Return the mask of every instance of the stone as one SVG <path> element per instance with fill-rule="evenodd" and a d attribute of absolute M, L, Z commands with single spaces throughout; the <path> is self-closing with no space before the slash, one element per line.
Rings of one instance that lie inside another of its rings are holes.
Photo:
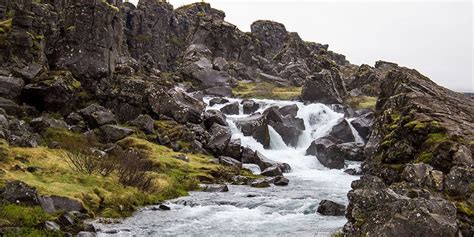
<path fill-rule="evenodd" d="M 297 113 L 299 109 L 297 105 L 295 104 L 291 104 L 293 105 L 287 105 L 280 108 L 279 109 L 280 114 L 284 116 L 289 116 L 293 118 L 297 116 Z"/>
<path fill-rule="evenodd" d="M 24 81 L 20 78 L 10 77 L 0 76 L 0 97 L 3 97 L 8 99 L 12 99 L 14 100 L 19 97 L 22 90 L 24 86 Z"/>
<path fill-rule="evenodd" d="M 242 163 L 239 161 L 230 157 L 222 156 L 221 156 L 217 159 L 219 159 L 219 163 L 225 166 L 233 167 L 239 169 L 243 168 L 242 167 Z"/>
<path fill-rule="evenodd" d="M 148 134 L 152 134 L 155 132 L 154 127 L 154 122 L 155 122 L 151 116 L 147 115 L 139 115 L 136 119 L 130 122 L 130 124 L 138 128 Z"/>
<path fill-rule="evenodd" d="M 227 86 L 216 86 L 218 87 L 214 87 L 208 88 L 204 90 L 204 94 L 212 96 L 230 97 L 232 96 L 232 91 L 231 87 Z"/>
<path fill-rule="evenodd" d="M 95 237 L 97 236 L 96 233 L 88 231 L 81 231 L 77 233 L 77 237 Z"/>
<path fill-rule="evenodd" d="M 287 186 L 289 184 L 289 180 L 286 178 L 282 176 L 279 176 L 275 177 L 275 178 L 273 182 L 274 185 L 279 186 Z"/>
<path fill-rule="evenodd" d="M 350 126 L 346 119 L 341 118 L 337 123 L 335 126 L 333 126 L 329 134 L 329 136 L 339 139 L 344 142 L 354 142 L 355 140 L 355 138 L 352 131 Z"/>
<path fill-rule="evenodd" d="M 272 177 L 277 176 L 281 176 L 283 172 L 282 172 L 281 168 L 277 165 L 269 167 L 262 171 L 260 175 Z"/>
<path fill-rule="evenodd" d="M 214 123 L 224 126 L 228 126 L 228 124 L 226 120 L 226 117 L 221 111 L 217 110 L 207 110 L 204 114 L 204 124 L 207 129 L 210 129 Z"/>
<path fill-rule="evenodd" d="M 117 121 L 114 114 L 109 110 L 97 104 L 92 104 L 87 107 L 78 111 L 78 112 L 84 119 L 87 123 L 87 124 L 93 128 L 108 124 L 115 124 L 118 122 Z"/>
<path fill-rule="evenodd" d="M 173 155 L 172 157 L 182 161 L 189 162 L 189 158 L 184 154 L 179 154 L 177 155 Z"/>
<path fill-rule="evenodd" d="M 312 142 L 310 146 L 306 151 L 306 155 L 314 155 L 319 161 L 322 165 L 331 169 L 340 169 L 344 167 L 344 161 L 343 157 L 339 156 L 336 151 L 337 151 L 337 147 L 333 140 L 328 139 L 329 138 L 324 138 L 319 138 Z"/>
<path fill-rule="evenodd" d="M 251 114 L 255 112 L 259 109 L 260 105 L 256 102 L 255 101 L 246 99 L 241 102 L 243 109 L 243 113 L 246 114 Z"/>
<path fill-rule="evenodd" d="M 235 159 L 239 161 L 241 160 L 242 151 L 241 140 L 239 139 L 231 139 L 228 144 L 224 152 L 225 155 Z"/>
<path fill-rule="evenodd" d="M 217 104 L 224 104 L 229 102 L 229 100 L 225 98 L 219 97 L 215 97 L 217 98 L 212 98 L 209 102 L 209 106 L 213 106 Z"/>
<path fill-rule="evenodd" d="M 316 102 L 326 104 L 342 104 L 343 100 L 347 93 L 344 82 L 341 77 L 339 71 L 333 68 L 330 70 L 323 69 L 321 72 L 314 74 L 306 80 L 305 84 L 303 85 L 301 97 L 303 101 L 310 102 Z"/>
<path fill-rule="evenodd" d="M 226 105 L 220 109 L 220 111 L 227 115 L 238 115 L 239 113 L 239 103 L 237 102 L 236 102 Z"/>
<path fill-rule="evenodd" d="M 367 118 L 364 118 L 358 117 L 356 118 L 350 122 L 351 124 L 358 133 L 361 138 L 365 141 L 367 141 L 369 138 L 371 130 L 372 122 L 372 120 Z"/>
<path fill-rule="evenodd" d="M 0 189 L 0 198 L 14 204 L 30 205 L 30 206 L 38 204 L 37 192 L 35 188 L 31 187 L 24 183 L 20 181 L 12 181 L 6 183 L 4 187 Z"/>
<path fill-rule="evenodd" d="M 229 64 L 225 58 L 221 57 L 216 57 L 213 62 L 213 67 L 215 70 L 222 71 L 227 71 L 229 68 Z"/>
<path fill-rule="evenodd" d="M 201 184 L 200 186 L 203 192 L 228 192 L 229 190 L 227 185 L 211 184 Z"/>
<path fill-rule="evenodd" d="M 319 204 L 317 211 L 319 213 L 322 215 L 329 216 L 343 216 L 345 212 L 345 206 L 341 204 L 328 200 L 322 200 Z"/>
<path fill-rule="evenodd" d="M 62 120 L 55 119 L 46 117 L 39 117 L 31 120 L 30 125 L 35 131 L 36 132 L 41 133 L 45 131 L 49 128 L 56 129 L 68 129 L 68 125 Z"/>
<path fill-rule="evenodd" d="M 251 182 L 250 185 L 251 187 L 260 188 L 265 188 L 270 187 L 270 183 L 268 179 L 262 178 L 263 179 L 258 179 Z"/>
<path fill-rule="evenodd" d="M 53 195 L 51 196 L 42 196 L 38 197 L 39 204 L 40 204 L 44 211 L 48 212 L 49 213 L 53 213 L 61 211 L 69 212 L 72 211 L 83 212 L 86 210 L 85 209 L 80 201 L 73 199 L 70 198 Z"/>
<path fill-rule="evenodd" d="M 107 142 L 115 142 L 124 138 L 134 133 L 134 130 L 116 125 L 111 125 L 107 124 L 109 125 L 104 125 L 100 127 L 100 131 L 102 132 L 104 140 Z"/>
<path fill-rule="evenodd" d="M 55 222 L 51 221 L 45 221 L 45 222 L 41 224 L 41 228 L 45 230 L 58 231 L 60 230 L 60 226 Z"/>
<path fill-rule="evenodd" d="M 351 142 L 347 143 L 337 144 L 335 149 L 338 155 L 342 157 L 344 160 L 355 161 L 363 161 L 365 160 L 364 151 L 364 145 L 359 143 Z"/>

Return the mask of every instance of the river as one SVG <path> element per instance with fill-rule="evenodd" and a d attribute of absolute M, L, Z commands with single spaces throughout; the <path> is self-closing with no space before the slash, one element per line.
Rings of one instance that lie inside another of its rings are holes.
<path fill-rule="evenodd" d="M 343 170 L 329 169 L 321 165 L 314 156 L 305 156 L 305 151 L 314 139 L 326 135 L 330 130 L 343 115 L 322 104 L 305 104 L 293 101 L 255 100 L 262 106 L 257 112 L 261 112 L 272 106 L 282 107 L 286 105 L 296 104 L 299 109 L 296 116 L 304 120 L 306 129 L 300 137 L 296 147 L 288 147 L 283 141 L 279 134 L 270 127 L 270 148 L 266 149 L 251 137 L 244 136 L 235 125 L 233 121 L 249 116 L 243 114 L 241 105 L 240 114 L 227 116 L 227 120 L 231 129 L 233 138 L 240 138 L 243 146 L 247 146 L 262 153 L 267 157 L 275 161 L 288 163 L 292 169 L 291 173 L 284 174 L 290 181 L 289 185 L 284 187 L 276 186 L 262 189 L 245 186 L 229 185 L 229 192 L 218 193 L 198 192 L 191 192 L 189 196 L 167 201 L 171 211 L 157 211 L 152 207 L 146 207 L 137 212 L 133 217 L 128 218 L 117 224 L 106 224 L 94 223 L 95 227 L 99 229 L 98 236 L 257 236 L 329 236 L 345 224 L 346 217 L 324 216 L 316 212 L 319 202 L 326 199 L 347 205 L 347 193 L 350 189 L 351 182 L 359 177 L 346 174 Z M 346 162 L 347 168 L 359 168 L 360 162 Z M 206 109 L 220 109 L 224 104 L 218 104 Z M 258 173 L 258 167 L 250 165 L 245 165 Z M 354 129 L 356 141 L 362 141 Z M 241 99 L 227 98 L 231 103 Z M 209 102 L 209 98 L 205 98 L 205 102 Z"/>

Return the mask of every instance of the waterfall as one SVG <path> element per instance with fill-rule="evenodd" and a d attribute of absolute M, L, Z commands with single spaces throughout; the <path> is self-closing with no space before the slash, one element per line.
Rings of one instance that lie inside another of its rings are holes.
<path fill-rule="evenodd" d="M 268 125 L 270 140 L 270 149 L 275 150 L 284 150 L 288 149 L 287 145 L 285 143 L 280 135 L 280 134 L 277 133 L 272 126 Z"/>

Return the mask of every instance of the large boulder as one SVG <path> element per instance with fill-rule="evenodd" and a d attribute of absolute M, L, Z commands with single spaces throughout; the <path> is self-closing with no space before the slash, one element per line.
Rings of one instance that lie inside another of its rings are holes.
<path fill-rule="evenodd" d="M 270 138 L 269 134 L 268 125 L 264 116 L 260 114 L 255 114 L 248 117 L 235 121 L 236 126 L 242 131 L 243 135 L 247 136 L 251 136 L 264 146 L 265 148 L 269 148 L 270 144 Z"/>
<path fill-rule="evenodd" d="M 135 126 L 139 129 L 143 131 L 148 134 L 150 134 L 154 133 L 154 122 L 155 122 L 151 116 L 147 115 L 139 115 L 137 118 L 130 122 L 131 125 Z"/>
<path fill-rule="evenodd" d="M 238 115 L 239 113 L 239 104 L 238 102 L 234 102 L 226 105 L 219 110 L 225 114 L 230 115 Z"/>
<path fill-rule="evenodd" d="M 269 167 L 262 171 L 260 175 L 266 176 L 270 176 L 272 177 L 277 176 L 281 176 L 283 172 L 282 171 L 280 167 L 281 166 L 275 165 L 270 167 Z"/>
<path fill-rule="evenodd" d="M 109 142 L 115 142 L 124 138 L 134 133 L 134 130 L 129 128 L 123 127 L 116 125 L 112 125 L 108 124 L 100 127 L 100 130 L 103 136 L 104 141 Z"/>
<path fill-rule="evenodd" d="M 204 124 L 207 129 L 210 129 L 214 123 L 218 124 L 222 126 L 228 126 L 228 124 L 226 120 L 226 116 L 220 111 L 216 110 L 207 110 L 204 114 Z"/>
<path fill-rule="evenodd" d="M 337 144 L 335 149 L 337 154 L 337 155 L 341 156 L 344 160 L 355 161 L 362 161 L 365 159 L 364 152 L 364 145 L 359 143 L 351 142 L 347 143 L 345 143 Z"/>
<path fill-rule="evenodd" d="M 334 69 L 328 70 L 324 69 L 320 72 L 313 75 L 307 79 L 303 87 L 301 97 L 303 101 L 310 102 L 316 102 L 326 104 L 341 104 L 347 93 L 344 82 L 341 77 L 337 69 L 333 68 Z"/>
<path fill-rule="evenodd" d="M 330 130 L 329 136 L 339 139 L 344 142 L 354 142 L 355 138 L 349 123 L 346 119 L 342 118 L 338 120 L 336 125 L 332 127 L 331 132 Z"/>
<path fill-rule="evenodd" d="M 241 103 L 243 107 L 243 113 L 246 114 L 251 114 L 257 111 L 259 108 L 260 107 L 258 103 L 252 100 L 245 99 L 247 100 L 243 100 Z"/>
<path fill-rule="evenodd" d="M 338 154 L 338 150 L 337 145 L 334 139 L 328 138 L 319 138 L 312 142 L 310 146 L 306 151 L 306 155 L 312 155 L 316 157 L 322 165 L 331 169 L 342 169 L 344 166 L 344 158 Z"/>
<path fill-rule="evenodd" d="M 291 172 L 291 168 L 288 164 L 276 162 L 265 157 L 261 152 L 257 151 L 253 152 L 253 154 L 252 155 L 252 151 L 248 149 L 244 149 L 242 153 L 242 162 L 245 163 L 249 163 L 258 165 L 261 171 L 262 170 L 263 171 L 271 167 L 278 167 L 282 173 Z"/>
<path fill-rule="evenodd" d="M 16 99 L 20 94 L 24 86 L 24 82 L 23 79 L 14 77 L 10 77 L 0 76 L 0 97 L 2 97 L 10 99 Z"/>
<path fill-rule="evenodd" d="M 217 159 L 219 159 L 219 163 L 225 166 L 228 166 L 233 167 L 239 169 L 243 168 L 242 167 L 242 163 L 237 160 L 230 157 L 225 156 L 221 156 Z"/>
<path fill-rule="evenodd" d="M 37 205 L 38 203 L 37 192 L 35 188 L 31 187 L 24 183 L 20 181 L 13 181 L 6 183 L 4 187 L 0 189 L 0 199 L 16 204 L 29 205 Z"/>
<path fill-rule="evenodd" d="M 205 103 L 201 101 L 196 99 L 179 88 L 173 88 L 165 92 L 163 89 L 158 89 L 158 90 L 150 94 L 148 100 L 150 104 L 152 110 L 155 114 L 159 115 L 163 115 L 171 117 L 176 121 L 180 123 L 184 123 L 189 122 L 198 124 L 202 122 L 202 115 L 204 111 L 205 107 Z"/>
<path fill-rule="evenodd" d="M 229 100 L 225 98 L 219 97 L 215 97 L 217 98 L 213 98 L 209 101 L 209 105 L 212 106 L 216 104 L 224 104 L 229 102 Z"/>
<path fill-rule="evenodd" d="M 364 141 L 368 141 L 371 132 L 371 128 L 373 123 L 373 112 L 369 112 L 353 119 L 350 123 L 358 133 L 360 136 Z"/>
<path fill-rule="evenodd" d="M 114 114 L 109 110 L 105 108 L 104 107 L 94 103 L 85 108 L 78 111 L 78 112 L 84 119 L 90 127 L 95 128 L 103 125 L 110 124 L 115 124 L 118 122 L 117 121 Z"/>
<path fill-rule="evenodd" d="M 67 212 L 71 211 L 84 212 L 85 210 L 81 202 L 77 200 L 59 196 L 54 195 L 52 196 L 44 196 L 38 197 L 39 203 L 43 209 L 44 210 L 49 213 L 53 213 L 61 211 L 65 211 Z"/>
<path fill-rule="evenodd" d="M 55 119 L 47 117 L 39 117 L 31 120 L 30 125 L 35 131 L 36 132 L 40 133 L 44 132 L 47 128 L 58 129 L 68 129 L 68 125 L 62 120 Z"/>
<path fill-rule="evenodd" d="M 207 148 L 216 156 L 224 155 L 231 138 L 231 134 L 229 129 L 227 128 L 229 127 L 224 127 L 216 123 L 214 123 L 211 128 L 210 130 L 211 136 L 209 141 L 207 145 Z"/>
<path fill-rule="evenodd" d="M 341 204 L 328 200 L 322 200 L 319 204 L 317 211 L 319 213 L 322 215 L 329 216 L 343 216 L 345 212 L 345 206 Z"/>

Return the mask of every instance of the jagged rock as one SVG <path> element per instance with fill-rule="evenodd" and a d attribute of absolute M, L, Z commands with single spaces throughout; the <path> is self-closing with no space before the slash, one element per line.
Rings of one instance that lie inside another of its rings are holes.
<path fill-rule="evenodd" d="M 283 173 L 290 172 L 291 168 L 288 164 L 275 162 L 271 160 L 266 157 L 261 153 L 258 151 L 254 152 L 247 148 L 244 148 L 242 154 L 242 162 L 245 163 L 249 163 L 258 165 L 262 171 L 270 167 L 279 167 L 280 169 Z"/>
<path fill-rule="evenodd" d="M 77 113 L 75 112 L 73 112 L 69 114 L 65 119 L 66 122 L 70 125 L 76 125 L 82 122 L 83 122 L 83 118 Z"/>
<path fill-rule="evenodd" d="M 24 81 L 20 78 L 10 77 L 0 76 L 0 97 L 3 97 L 9 99 L 15 99 L 19 97 L 22 89 L 23 89 L 24 85 Z"/>
<path fill-rule="evenodd" d="M 238 115 L 239 113 L 239 103 L 237 102 L 236 102 L 226 105 L 219 110 L 225 114 L 230 115 Z"/>
<path fill-rule="evenodd" d="M 228 124 L 226 120 L 226 116 L 220 111 L 216 110 L 207 110 L 204 114 L 204 124 L 207 129 L 209 129 L 214 123 L 218 124 L 222 126 L 228 126 Z"/>
<path fill-rule="evenodd" d="M 46 117 L 39 117 L 31 120 L 30 125 L 35 131 L 39 133 L 44 132 L 47 128 L 62 129 L 68 129 L 68 125 L 64 121 Z"/>
<path fill-rule="evenodd" d="M 320 73 L 314 74 L 309 78 L 308 78 L 303 87 L 301 97 L 303 101 L 312 102 L 316 102 L 326 104 L 341 104 L 343 100 L 347 93 L 344 82 L 341 77 L 339 73 L 336 69 L 324 70 Z"/>
<path fill-rule="evenodd" d="M 118 122 L 117 121 L 114 114 L 109 110 L 97 104 L 92 104 L 87 107 L 78 111 L 78 113 L 82 116 L 89 126 L 93 127 L 94 128 L 104 125 L 109 124 L 115 124 Z"/>
<path fill-rule="evenodd" d="M 361 169 L 349 168 L 351 169 L 348 169 L 344 170 L 344 172 L 350 175 L 361 175 L 363 174 Z"/>
<path fill-rule="evenodd" d="M 222 127 L 222 126 L 215 123 L 213 124 L 211 128 L 211 137 L 207 146 L 212 153 L 216 156 L 222 155 L 224 153 L 227 146 L 231 138 L 231 136 L 230 131 L 226 128 L 228 127 Z"/>
<path fill-rule="evenodd" d="M 254 138 L 259 142 L 264 145 L 265 148 L 268 148 L 270 144 L 270 139 L 268 131 L 268 125 L 265 124 L 265 117 L 260 114 L 254 114 L 254 115 L 241 119 L 240 119 L 235 122 L 237 127 L 240 129 L 245 136 L 250 136 L 250 135 Z"/>
<path fill-rule="evenodd" d="M 317 211 L 319 213 L 323 215 L 330 216 L 343 216 L 345 212 L 345 206 L 341 204 L 328 200 L 322 200 L 319 204 Z"/>
<path fill-rule="evenodd" d="M 306 151 L 306 155 L 315 155 L 319 162 L 323 165 L 331 169 L 340 169 L 344 167 L 344 161 L 343 157 L 339 156 L 336 151 L 338 150 L 335 142 L 329 138 L 319 138 L 312 142 L 310 146 Z"/>
<path fill-rule="evenodd" d="M 58 231 L 60 230 L 60 226 L 55 222 L 51 221 L 45 221 L 45 222 L 41 224 L 41 228 L 45 230 Z"/>
<path fill-rule="evenodd" d="M 154 132 L 154 122 L 155 122 L 151 116 L 147 115 L 139 115 L 136 119 L 130 122 L 131 125 L 135 126 L 141 130 L 149 134 L 155 133 Z"/>
<path fill-rule="evenodd" d="M 226 148 L 224 153 L 225 155 L 233 158 L 240 161 L 241 159 L 241 140 L 239 139 L 231 139 L 228 144 Z"/>
<path fill-rule="evenodd" d="M 279 109 L 280 114 L 284 116 L 290 116 L 291 118 L 295 118 L 299 109 L 297 105 L 295 104 L 291 104 L 293 105 L 287 105 L 280 108 Z"/>
<path fill-rule="evenodd" d="M 364 145 L 359 143 L 351 142 L 348 143 L 336 144 L 335 152 L 345 160 L 356 161 L 362 161 L 365 159 L 364 152 Z"/>
<path fill-rule="evenodd" d="M 353 133 L 351 129 L 349 124 L 346 119 L 341 118 L 337 123 L 331 130 L 329 134 L 329 136 L 342 140 L 344 142 L 354 142 L 355 140 L 354 134 Z"/>
<path fill-rule="evenodd" d="M 282 176 L 278 176 L 274 178 L 273 183 L 274 185 L 279 186 L 287 186 L 289 184 L 289 180 L 286 178 Z"/>
<path fill-rule="evenodd" d="M 217 159 L 219 159 L 219 163 L 225 166 L 235 167 L 236 168 L 241 169 L 242 167 L 242 163 L 237 160 L 230 157 L 222 156 L 221 156 Z"/>
<path fill-rule="evenodd" d="M 40 74 L 43 69 L 43 66 L 37 63 L 33 63 L 20 69 L 14 70 L 14 74 L 18 74 L 16 75 L 23 78 L 28 82 L 32 80 L 38 75 Z"/>
<path fill-rule="evenodd" d="M 368 140 L 370 135 L 371 129 L 373 122 L 373 113 L 371 112 L 364 115 L 356 118 L 350 122 L 351 124 L 365 142 L 366 141 Z"/>
<path fill-rule="evenodd" d="M 134 130 L 116 125 L 104 125 L 100 127 L 100 131 L 103 133 L 103 137 L 106 142 L 115 142 L 124 138 L 134 133 Z"/>
<path fill-rule="evenodd" d="M 375 68 L 365 64 L 361 65 L 355 73 L 354 78 L 347 87 L 348 91 L 359 90 L 363 95 L 372 96 L 378 96 L 380 92 L 380 87 L 383 80 L 390 71 L 397 68 L 398 66 L 397 64 L 381 61 L 377 61 L 375 64 Z"/>
<path fill-rule="evenodd" d="M 274 177 L 275 176 L 281 176 L 283 172 L 282 171 L 280 167 L 281 166 L 276 165 L 267 168 L 261 172 L 261 175 L 266 176 Z"/>
<path fill-rule="evenodd" d="M 218 98 L 213 98 L 209 101 L 209 105 L 212 106 L 214 106 L 216 104 L 224 104 L 229 102 L 229 100 L 221 97 L 216 97 Z"/>
<path fill-rule="evenodd" d="M 251 114 L 257 111 L 259 108 L 260 107 L 259 104 L 252 100 L 245 99 L 247 100 L 243 100 L 241 103 L 243 107 L 243 113 L 246 114 Z"/>
<path fill-rule="evenodd" d="M 76 223 L 76 221 L 74 215 L 69 212 L 66 212 L 58 217 L 56 221 L 60 226 L 64 228 L 75 225 Z"/>
<path fill-rule="evenodd" d="M 0 189 L 0 198 L 14 204 L 31 205 L 37 205 L 38 203 L 37 192 L 35 188 L 31 187 L 24 183 L 20 181 L 12 181 L 6 183 L 4 187 Z"/>
<path fill-rule="evenodd" d="M 263 188 L 270 187 L 270 182 L 269 180 L 265 178 L 260 178 L 262 179 L 258 179 L 251 182 L 250 185 L 252 187 L 259 188 Z"/>
<path fill-rule="evenodd" d="M 198 124 L 202 122 L 202 113 L 204 112 L 205 104 L 201 101 L 194 98 L 180 89 L 178 88 L 174 88 L 167 91 L 159 90 L 151 94 L 148 99 L 153 112 L 159 115 L 164 115 L 172 117 L 176 121 L 180 123 L 184 123 L 189 122 L 193 123 Z"/>
<path fill-rule="evenodd" d="M 227 71 L 229 68 L 229 64 L 225 58 L 221 57 L 216 57 L 213 62 L 213 68 L 216 70 L 223 71 Z"/>
<path fill-rule="evenodd" d="M 227 185 L 211 184 L 201 184 L 200 186 L 202 190 L 202 191 L 207 192 L 228 192 L 229 190 Z"/>

